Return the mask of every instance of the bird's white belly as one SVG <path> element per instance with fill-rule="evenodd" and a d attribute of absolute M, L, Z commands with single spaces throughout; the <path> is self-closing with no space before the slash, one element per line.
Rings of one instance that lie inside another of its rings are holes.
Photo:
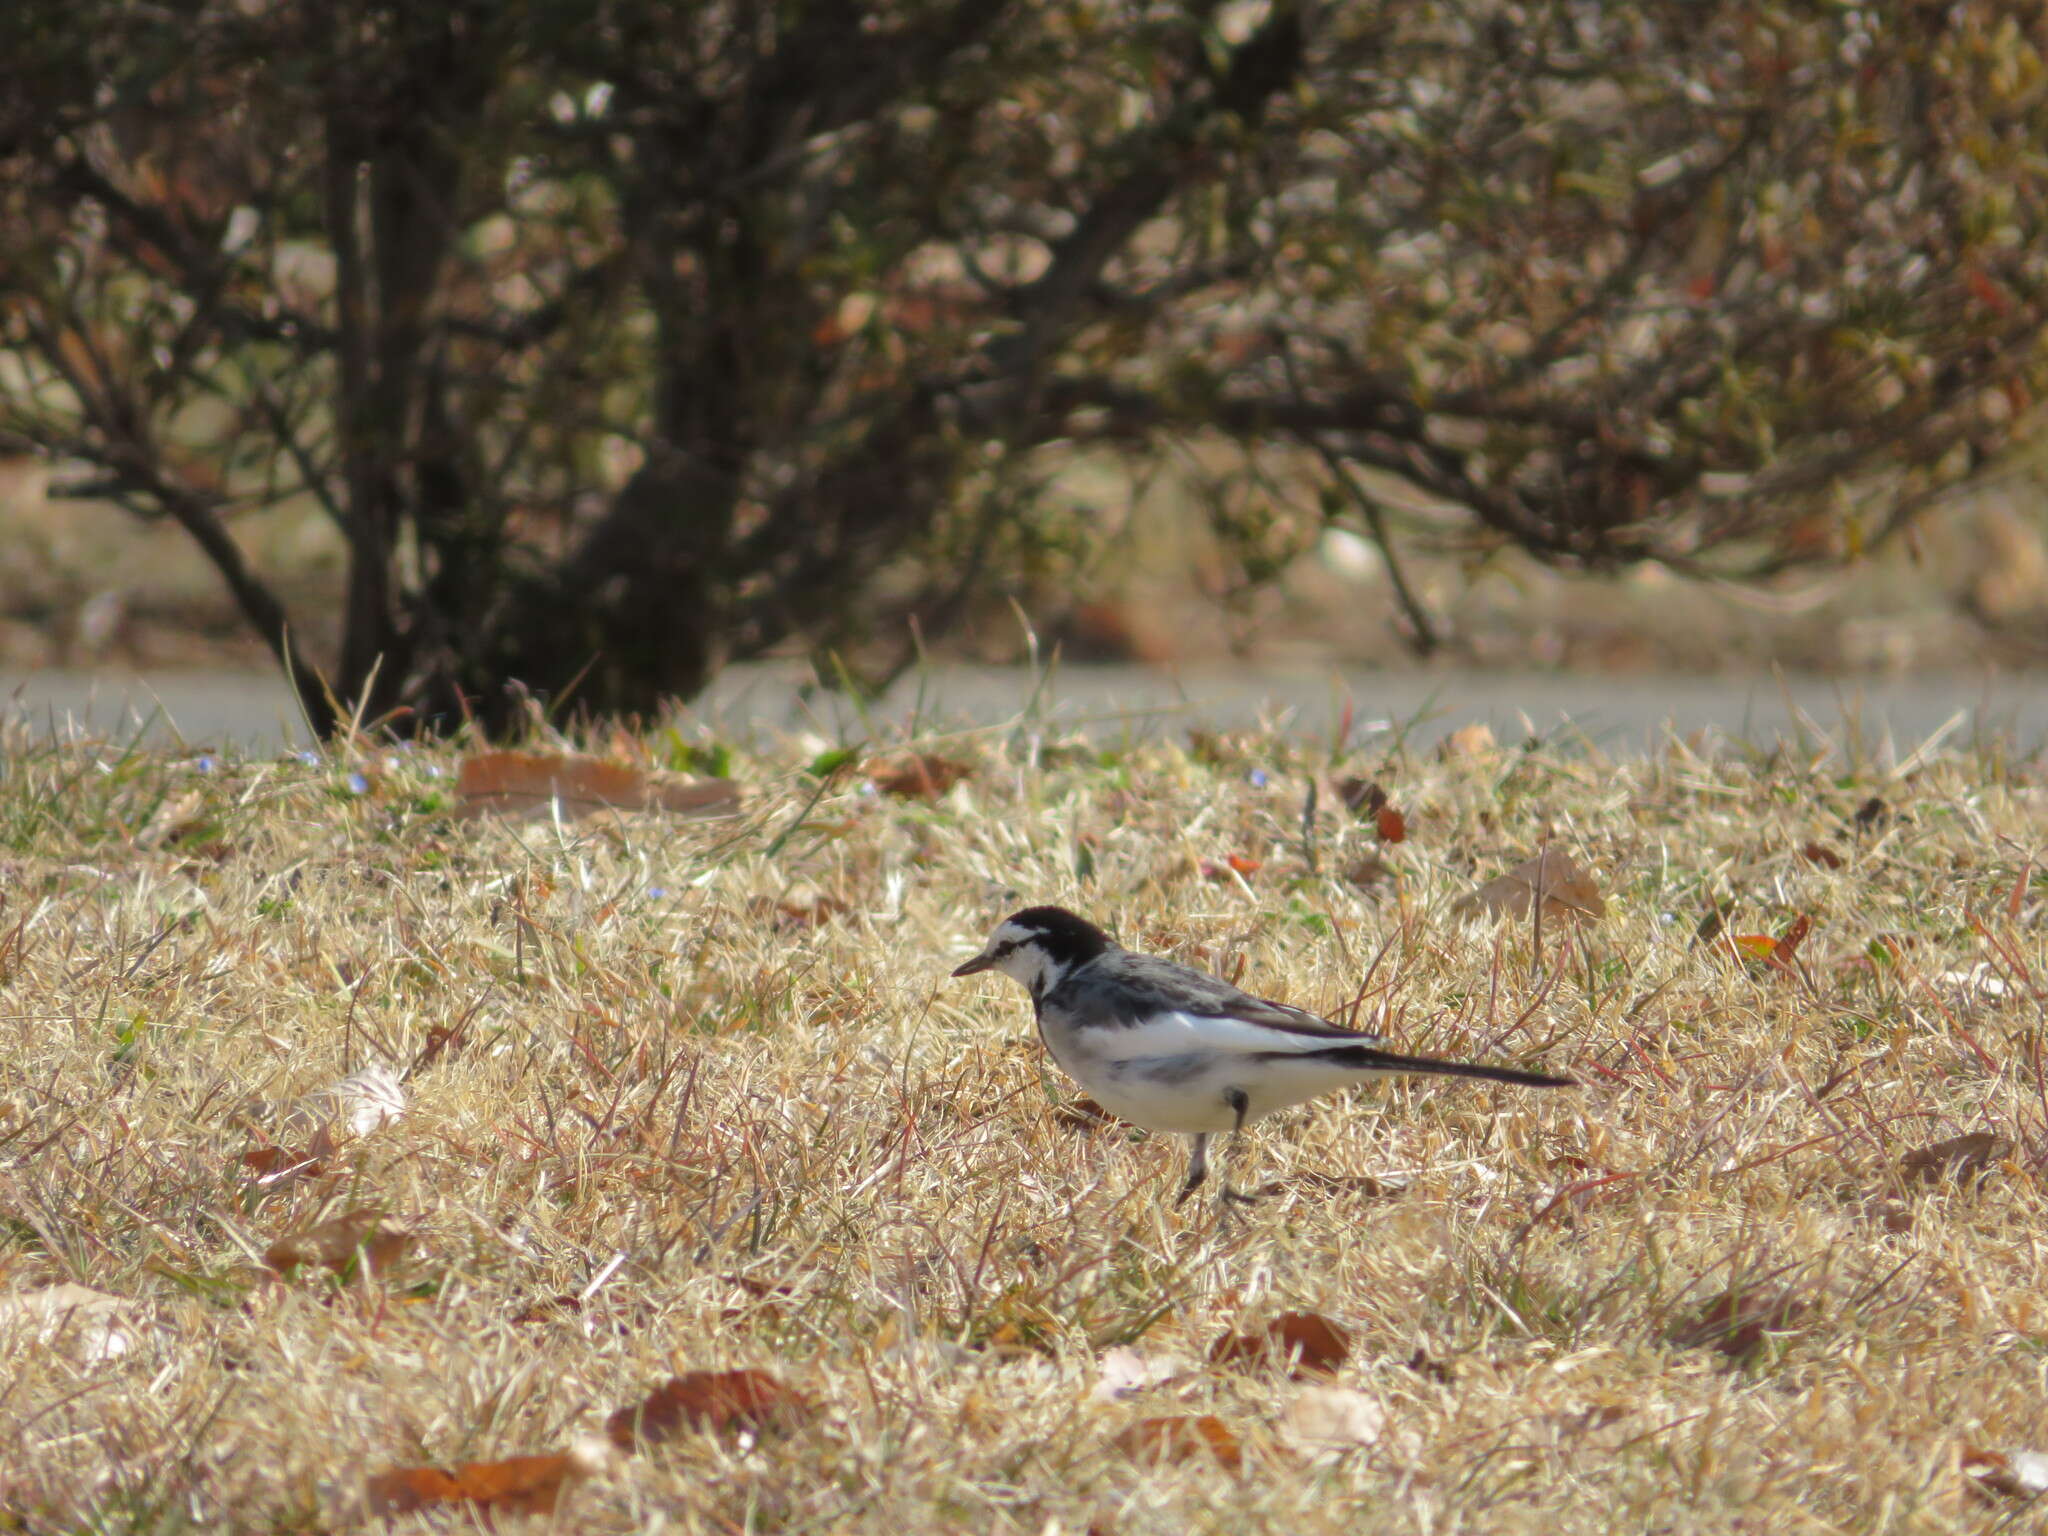
<path fill-rule="evenodd" d="M 1239 1123 L 1234 1101 L 1242 1093 L 1247 1124 L 1276 1111 L 1348 1086 L 1368 1074 L 1321 1059 L 1246 1059 L 1207 1051 L 1105 1058 L 1047 1034 L 1047 1044 L 1061 1067 L 1110 1113 L 1148 1129 L 1192 1134 L 1230 1130 Z"/>

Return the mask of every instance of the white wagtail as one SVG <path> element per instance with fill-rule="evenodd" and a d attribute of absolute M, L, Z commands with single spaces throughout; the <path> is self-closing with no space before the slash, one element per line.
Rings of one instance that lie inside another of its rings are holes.
<path fill-rule="evenodd" d="M 1168 959 L 1122 949 L 1100 928 L 1058 906 L 1037 906 L 1014 913 L 995 929 L 983 951 L 951 972 L 957 978 L 995 969 L 1015 978 L 1031 992 L 1041 1039 L 1058 1064 L 1109 1112 L 1145 1128 L 1191 1135 L 1193 1150 L 1178 1205 L 1205 1182 L 1209 1136 L 1225 1130 L 1239 1133 L 1253 1120 L 1381 1073 L 1424 1073 L 1474 1078 L 1537 1087 L 1572 1087 L 1573 1079 L 1516 1069 L 1398 1054 L 1378 1048 L 1380 1036 L 1349 1029 L 1297 1008 L 1253 997 L 1228 983 Z"/>

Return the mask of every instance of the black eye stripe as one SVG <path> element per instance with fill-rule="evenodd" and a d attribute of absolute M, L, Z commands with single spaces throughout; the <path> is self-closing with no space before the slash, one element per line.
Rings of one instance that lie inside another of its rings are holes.
<path fill-rule="evenodd" d="M 1016 950 L 1019 941 L 1011 940 L 998 945 L 994 952 L 995 958 L 1003 958 Z"/>

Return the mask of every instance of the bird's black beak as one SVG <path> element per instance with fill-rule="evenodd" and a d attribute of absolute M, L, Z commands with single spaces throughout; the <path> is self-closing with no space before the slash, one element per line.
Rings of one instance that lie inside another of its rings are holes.
<path fill-rule="evenodd" d="M 995 963 L 991 954 L 984 952 L 960 965 L 951 972 L 952 977 L 957 978 L 973 975 L 990 969 Z"/>

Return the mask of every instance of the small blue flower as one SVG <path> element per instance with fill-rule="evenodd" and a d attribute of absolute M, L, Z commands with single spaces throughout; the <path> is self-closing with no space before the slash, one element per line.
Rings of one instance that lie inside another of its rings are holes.
<path fill-rule="evenodd" d="M 1255 768 L 1251 770 L 1248 776 L 1252 786 L 1256 788 L 1265 788 L 1269 781 L 1267 773 L 1263 770 Z"/>
<path fill-rule="evenodd" d="M 315 752 L 308 750 L 300 750 L 292 755 L 301 763 L 308 766 L 318 766 L 320 761 L 319 757 Z"/>
<path fill-rule="evenodd" d="M 665 887 L 657 886 L 649 886 L 646 893 L 650 899 L 658 900 L 665 899 L 669 893 Z"/>
<path fill-rule="evenodd" d="M 350 792 L 357 795 L 366 795 L 371 787 L 368 780 L 361 772 L 350 772 L 345 781 Z"/>
<path fill-rule="evenodd" d="M 199 773 L 211 773 L 219 766 L 218 761 L 215 757 L 209 754 L 200 756 L 194 760 L 193 766 Z"/>

